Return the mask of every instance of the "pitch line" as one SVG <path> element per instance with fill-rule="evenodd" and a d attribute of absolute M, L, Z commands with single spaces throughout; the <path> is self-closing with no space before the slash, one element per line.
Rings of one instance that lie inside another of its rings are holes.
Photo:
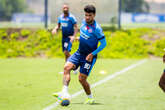
<path fill-rule="evenodd" d="M 115 74 L 110 75 L 103 79 L 91 85 L 91 88 L 93 88 L 106 82 L 109 80 L 110 80 L 118 76 L 119 75 L 120 75 L 136 67 L 146 62 L 148 60 L 144 59 L 146 60 L 142 60 L 137 63 L 131 65 L 118 72 L 113 73 Z M 59 104 L 58 100 L 57 102 L 54 103 L 44 108 L 43 110 L 51 110 L 58 106 Z M 81 90 L 77 92 L 70 96 L 73 98 L 74 98 L 83 93 L 84 91 L 85 90 Z"/>

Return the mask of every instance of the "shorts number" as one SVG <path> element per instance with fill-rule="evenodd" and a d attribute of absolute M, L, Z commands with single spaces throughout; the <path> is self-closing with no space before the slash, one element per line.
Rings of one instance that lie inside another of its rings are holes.
<path fill-rule="evenodd" d="M 68 43 L 66 41 L 64 44 L 65 49 L 66 48 L 68 47 Z"/>
<path fill-rule="evenodd" d="M 86 69 L 90 69 L 91 65 L 87 63 L 86 62 L 84 68 Z"/>

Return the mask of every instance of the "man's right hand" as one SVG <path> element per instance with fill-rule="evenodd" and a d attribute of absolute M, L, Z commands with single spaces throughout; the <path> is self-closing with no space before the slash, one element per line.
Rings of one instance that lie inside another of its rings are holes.
<path fill-rule="evenodd" d="M 54 28 L 52 31 L 52 33 L 53 35 L 57 33 L 57 29 Z"/>
<path fill-rule="evenodd" d="M 79 41 L 80 39 L 81 38 L 77 37 L 76 36 L 75 41 Z"/>
<path fill-rule="evenodd" d="M 75 39 L 75 37 L 73 36 L 69 36 L 70 40 L 70 42 L 72 42 L 73 43 Z"/>

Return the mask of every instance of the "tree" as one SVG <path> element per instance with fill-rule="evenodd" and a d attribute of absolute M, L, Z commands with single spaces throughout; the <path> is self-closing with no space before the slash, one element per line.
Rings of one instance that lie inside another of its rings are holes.
<path fill-rule="evenodd" d="M 0 0 L 0 20 L 10 20 L 13 13 L 24 12 L 26 9 L 26 5 L 24 0 Z"/>
<path fill-rule="evenodd" d="M 139 13 L 142 12 L 149 12 L 150 7 L 149 7 L 148 3 L 144 0 L 122 0 L 122 11 L 127 12 Z"/>

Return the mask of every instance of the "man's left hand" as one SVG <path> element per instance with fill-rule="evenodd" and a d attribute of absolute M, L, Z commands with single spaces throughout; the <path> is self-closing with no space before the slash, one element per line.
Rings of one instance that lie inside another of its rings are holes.
<path fill-rule="evenodd" d="M 70 40 L 70 42 L 72 42 L 73 43 L 75 39 L 75 36 L 69 36 Z"/>
<path fill-rule="evenodd" d="M 86 58 L 87 61 L 92 62 L 93 56 L 93 54 L 91 52 Z"/>

